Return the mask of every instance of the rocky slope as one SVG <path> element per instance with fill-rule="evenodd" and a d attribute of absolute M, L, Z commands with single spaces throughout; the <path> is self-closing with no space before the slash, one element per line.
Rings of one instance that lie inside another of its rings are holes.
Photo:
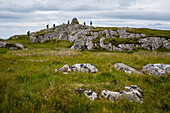
<path fill-rule="evenodd" d="M 168 49 L 170 49 L 170 39 L 168 39 L 161 37 L 148 37 L 144 34 L 138 34 L 127 32 L 128 29 L 131 29 L 129 28 L 125 28 L 111 29 L 97 28 L 85 25 L 78 24 L 78 20 L 75 21 L 75 17 L 71 24 L 65 24 L 52 28 L 40 31 L 40 32 L 31 33 L 31 36 L 28 38 L 34 43 L 42 43 L 48 40 L 57 40 L 55 41 L 62 40 L 66 40 L 72 43 L 74 43 L 72 47 L 70 48 L 79 50 L 83 49 L 92 50 L 99 48 L 103 48 L 109 51 L 130 51 L 134 49 L 135 48 L 141 48 L 149 50 L 155 50 L 162 47 Z"/>

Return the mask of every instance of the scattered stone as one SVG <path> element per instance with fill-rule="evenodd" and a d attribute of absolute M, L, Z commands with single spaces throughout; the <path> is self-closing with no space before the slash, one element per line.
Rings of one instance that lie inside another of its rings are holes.
<path fill-rule="evenodd" d="M 122 96 L 123 97 L 127 99 L 131 102 L 134 102 L 132 101 L 143 103 L 144 97 L 143 93 L 140 91 L 142 91 L 141 88 L 135 85 L 130 85 L 132 86 L 125 86 L 125 89 L 128 91 L 121 91 L 120 93 Z"/>
<path fill-rule="evenodd" d="M 136 74 L 142 74 L 142 73 L 138 71 L 133 68 L 126 65 L 122 63 L 115 63 L 114 66 L 116 69 L 124 71 L 126 73 L 133 74 L 131 73 Z"/>
<path fill-rule="evenodd" d="M 133 102 L 138 102 L 143 103 L 144 97 L 143 93 L 140 91 L 142 91 L 140 87 L 139 89 L 139 87 L 135 85 L 130 85 L 132 86 L 125 86 L 125 89 L 128 91 L 113 92 L 114 91 L 104 90 L 102 91 L 101 94 L 104 98 L 108 99 L 113 102 L 118 99 L 122 98 L 123 97 L 127 99 L 131 102 L 135 101 Z"/>
<path fill-rule="evenodd" d="M 168 64 L 149 64 L 145 66 L 143 66 L 142 71 L 150 75 L 154 75 L 158 77 L 168 75 L 166 74 L 170 73 L 170 65 Z"/>
<path fill-rule="evenodd" d="M 75 64 L 71 66 L 67 65 L 64 65 L 61 69 L 60 67 L 59 71 L 67 73 L 74 71 L 76 72 L 80 72 L 87 73 L 85 72 L 97 73 L 98 71 L 98 70 L 94 65 L 89 63 L 84 63 L 86 64 Z"/>

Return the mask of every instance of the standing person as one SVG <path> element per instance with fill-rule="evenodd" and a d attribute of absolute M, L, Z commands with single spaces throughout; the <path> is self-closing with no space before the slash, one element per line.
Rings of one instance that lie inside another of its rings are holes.
<path fill-rule="evenodd" d="M 30 31 L 29 32 L 28 30 L 27 35 L 30 36 Z"/>
<path fill-rule="evenodd" d="M 53 27 L 55 27 L 55 24 L 53 24 Z"/>
<path fill-rule="evenodd" d="M 69 24 L 70 24 L 69 20 L 68 23 Z"/>
<path fill-rule="evenodd" d="M 90 21 L 90 25 L 92 26 L 92 21 Z"/>
<path fill-rule="evenodd" d="M 86 25 L 85 21 L 84 24 L 85 25 Z"/>
<path fill-rule="evenodd" d="M 46 25 L 47 29 L 49 28 L 49 24 Z"/>

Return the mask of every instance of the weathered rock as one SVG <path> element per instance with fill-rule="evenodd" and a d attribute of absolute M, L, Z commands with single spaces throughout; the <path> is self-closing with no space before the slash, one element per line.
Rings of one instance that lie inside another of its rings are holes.
<path fill-rule="evenodd" d="M 87 96 L 90 100 L 94 101 L 98 99 L 98 97 L 99 97 L 97 93 L 91 90 L 85 90 L 84 92 L 85 96 Z"/>
<path fill-rule="evenodd" d="M 168 64 L 149 64 L 145 66 L 143 66 L 142 71 L 150 75 L 154 75 L 158 77 L 163 76 L 164 76 L 169 73 L 170 73 L 170 65 Z"/>
<path fill-rule="evenodd" d="M 11 43 L 0 41 L 0 47 L 2 48 L 6 48 L 7 47 L 12 50 L 20 49 L 27 50 L 22 44 L 16 43 Z"/>
<path fill-rule="evenodd" d="M 104 43 L 105 37 L 101 37 L 100 40 L 100 45 L 102 48 L 106 48 L 106 45 Z"/>
<path fill-rule="evenodd" d="M 135 85 L 130 85 L 132 86 L 125 86 L 125 89 L 128 91 L 113 92 L 114 91 L 104 90 L 102 91 L 101 94 L 104 98 L 108 99 L 113 102 L 118 99 L 122 98 L 123 97 L 127 99 L 131 102 L 135 101 L 133 102 L 138 102 L 143 103 L 144 97 L 143 93 L 140 91 L 142 91 L 140 87 L 139 89 L 139 87 Z"/>
<path fill-rule="evenodd" d="M 0 41 L 0 48 L 5 48 L 7 43 L 7 42 Z"/>
<path fill-rule="evenodd" d="M 87 45 L 87 49 L 89 50 L 93 50 L 94 49 L 94 45 L 92 41 L 90 41 Z"/>
<path fill-rule="evenodd" d="M 141 46 L 145 49 L 151 50 L 155 50 L 161 47 L 162 45 L 162 39 L 158 37 L 147 37 L 149 38 L 145 38 L 139 39 L 139 43 L 141 43 Z"/>
<path fill-rule="evenodd" d="M 85 93 L 83 94 L 91 100 L 94 101 L 98 99 L 99 97 L 97 93 L 91 90 L 87 90 L 87 89 L 80 88 L 80 89 L 75 90 L 80 93 Z"/>
<path fill-rule="evenodd" d="M 134 102 L 132 101 L 143 103 L 144 97 L 143 93 L 140 91 L 142 91 L 140 87 L 139 89 L 139 87 L 135 85 L 130 85 L 132 86 L 125 86 L 125 89 L 128 91 L 121 91 L 120 93 L 122 96 L 123 97 L 127 99 L 131 102 Z"/>
<path fill-rule="evenodd" d="M 77 41 L 75 41 L 75 42 L 71 48 L 71 49 L 75 49 L 80 50 L 84 47 L 85 43 L 86 42 L 82 39 L 77 39 Z"/>
<path fill-rule="evenodd" d="M 86 72 L 97 73 L 98 71 L 98 70 L 94 65 L 89 63 L 84 63 L 86 64 L 76 64 L 71 66 L 71 67 L 73 71 L 82 72 Z"/>
<path fill-rule="evenodd" d="M 163 43 L 163 47 L 167 49 L 170 49 L 170 39 L 166 40 L 165 38 L 162 39 Z"/>
<path fill-rule="evenodd" d="M 24 50 L 27 50 L 23 45 L 18 43 L 14 43 L 14 47 L 15 46 Z"/>
<path fill-rule="evenodd" d="M 73 24 L 79 24 L 78 20 L 76 19 L 78 18 L 73 18 L 72 22 L 70 23 Z"/>
<path fill-rule="evenodd" d="M 63 67 L 59 69 L 59 71 L 64 72 L 71 72 L 72 70 L 69 65 L 64 65 Z M 55 70 L 56 70 L 56 69 L 55 68 Z"/>
<path fill-rule="evenodd" d="M 75 64 L 71 66 L 67 65 L 64 65 L 61 69 L 60 67 L 59 71 L 64 72 L 73 72 L 71 71 L 80 72 L 84 72 L 82 73 L 86 72 L 97 73 L 98 71 L 98 70 L 94 65 L 89 63 L 84 63 L 86 64 Z"/>
<path fill-rule="evenodd" d="M 138 71 L 133 68 L 126 65 L 122 63 L 115 63 L 114 66 L 116 69 L 121 70 L 127 73 L 132 74 L 132 73 L 135 74 L 142 74 L 142 73 Z"/>
<path fill-rule="evenodd" d="M 101 95 L 106 99 L 108 99 L 113 102 L 118 99 L 121 98 L 122 95 L 118 92 L 115 92 L 107 90 L 102 90 Z"/>

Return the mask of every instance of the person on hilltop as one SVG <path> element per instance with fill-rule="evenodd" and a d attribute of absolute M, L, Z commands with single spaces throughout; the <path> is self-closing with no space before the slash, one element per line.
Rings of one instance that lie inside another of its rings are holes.
<path fill-rule="evenodd" d="M 49 28 L 49 24 L 46 25 L 47 29 Z"/>
<path fill-rule="evenodd" d="M 70 24 L 70 21 L 68 21 L 68 24 Z"/>
<path fill-rule="evenodd" d="M 90 25 L 92 26 L 92 21 L 90 21 Z"/>
<path fill-rule="evenodd" d="M 84 24 L 85 25 L 86 25 L 85 21 Z"/>
<path fill-rule="evenodd" d="M 28 30 L 27 35 L 30 36 L 30 31 L 29 32 Z"/>
<path fill-rule="evenodd" d="M 53 27 L 55 27 L 55 24 L 53 24 Z"/>

